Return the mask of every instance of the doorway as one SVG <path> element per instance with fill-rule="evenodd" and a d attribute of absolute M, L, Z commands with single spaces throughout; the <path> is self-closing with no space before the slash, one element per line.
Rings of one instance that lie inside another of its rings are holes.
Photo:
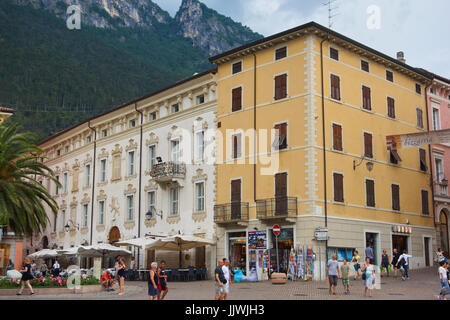
<path fill-rule="evenodd" d="M 369 245 L 372 247 L 374 256 L 374 265 L 378 265 L 378 255 L 379 251 L 378 244 L 378 239 L 379 235 L 378 233 L 374 233 L 366 232 L 366 248 L 370 246 Z"/>
<path fill-rule="evenodd" d="M 425 263 L 426 267 L 429 267 L 430 265 L 430 238 L 426 237 L 424 239 L 424 251 Z"/>
<path fill-rule="evenodd" d="M 443 251 L 445 256 L 448 257 L 449 251 L 449 245 L 448 226 L 447 215 L 445 211 L 443 209 L 440 214 L 440 226 L 439 224 L 440 230 L 441 246 L 440 246 Z"/>
<path fill-rule="evenodd" d="M 392 247 L 393 249 L 397 249 L 399 253 L 403 253 L 404 249 L 408 251 L 408 236 L 394 235 L 392 235 Z"/>
<path fill-rule="evenodd" d="M 230 263 L 232 270 L 238 269 L 242 270 L 244 274 L 246 273 L 247 255 L 247 246 L 246 248 L 247 239 L 246 230 L 241 232 L 232 232 L 228 233 L 229 249 L 229 257 Z"/>
<path fill-rule="evenodd" d="M 281 228 L 281 232 L 278 238 L 278 253 L 279 265 L 280 263 L 279 269 L 275 266 L 277 265 L 276 244 L 277 239 L 274 235 L 272 230 L 270 230 L 271 238 L 270 263 L 271 265 L 275 267 L 274 270 L 280 270 L 277 272 L 288 273 L 290 254 L 291 250 L 294 246 L 294 228 Z"/>

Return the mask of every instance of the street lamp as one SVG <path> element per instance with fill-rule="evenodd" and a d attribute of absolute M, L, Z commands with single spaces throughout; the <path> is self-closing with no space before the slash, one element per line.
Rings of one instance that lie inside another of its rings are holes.
<path fill-rule="evenodd" d="M 358 164 L 356 160 L 353 161 L 353 170 L 356 170 L 357 167 L 360 166 L 365 159 L 365 157 L 363 156 Z M 371 172 L 373 170 L 373 166 L 374 166 L 373 162 L 369 160 L 366 164 L 366 167 L 369 172 Z"/>
<path fill-rule="evenodd" d="M 79 232 L 79 224 L 75 225 L 73 221 L 69 219 L 67 223 L 64 227 L 65 231 L 68 232 L 69 232 L 71 227 L 74 228 L 76 228 Z M 71 225 L 68 224 L 70 223 Z"/>
<path fill-rule="evenodd" d="M 147 213 L 145 215 L 147 220 L 149 220 L 153 218 L 155 216 L 159 216 L 162 220 L 163 218 L 163 211 L 161 210 L 160 209 L 158 214 L 157 210 L 153 207 L 151 207 Z"/>

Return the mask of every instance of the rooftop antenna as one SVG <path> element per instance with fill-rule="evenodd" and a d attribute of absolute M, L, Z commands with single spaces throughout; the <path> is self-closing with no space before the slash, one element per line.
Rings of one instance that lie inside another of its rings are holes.
<path fill-rule="evenodd" d="M 334 4 L 338 1 L 336 0 L 329 0 L 325 3 L 323 3 L 323 6 L 326 6 L 328 11 L 328 28 L 331 29 L 332 29 L 333 23 L 333 18 L 340 14 L 335 12 L 338 8 L 338 6 Z"/>

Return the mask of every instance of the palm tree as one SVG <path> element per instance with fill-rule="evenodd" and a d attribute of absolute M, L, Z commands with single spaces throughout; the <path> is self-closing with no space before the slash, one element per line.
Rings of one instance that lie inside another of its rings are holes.
<path fill-rule="evenodd" d="M 0 125 L 0 223 L 7 226 L 18 235 L 29 235 L 43 231 L 46 227 L 49 220 L 45 208 L 45 204 L 56 214 L 58 210 L 58 206 L 56 202 L 42 184 L 35 179 L 38 177 L 43 177 L 51 179 L 58 185 L 60 185 L 54 176 L 54 172 L 43 163 L 42 150 L 30 142 L 34 140 L 34 135 L 30 133 L 19 133 L 19 125 L 9 122 L 5 122 Z"/>

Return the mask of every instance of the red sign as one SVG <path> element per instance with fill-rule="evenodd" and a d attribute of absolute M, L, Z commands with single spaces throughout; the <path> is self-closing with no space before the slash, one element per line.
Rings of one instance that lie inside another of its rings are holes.
<path fill-rule="evenodd" d="M 276 225 L 273 226 L 272 230 L 275 236 L 279 236 L 281 232 L 281 230 L 280 226 L 276 224 Z"/>

